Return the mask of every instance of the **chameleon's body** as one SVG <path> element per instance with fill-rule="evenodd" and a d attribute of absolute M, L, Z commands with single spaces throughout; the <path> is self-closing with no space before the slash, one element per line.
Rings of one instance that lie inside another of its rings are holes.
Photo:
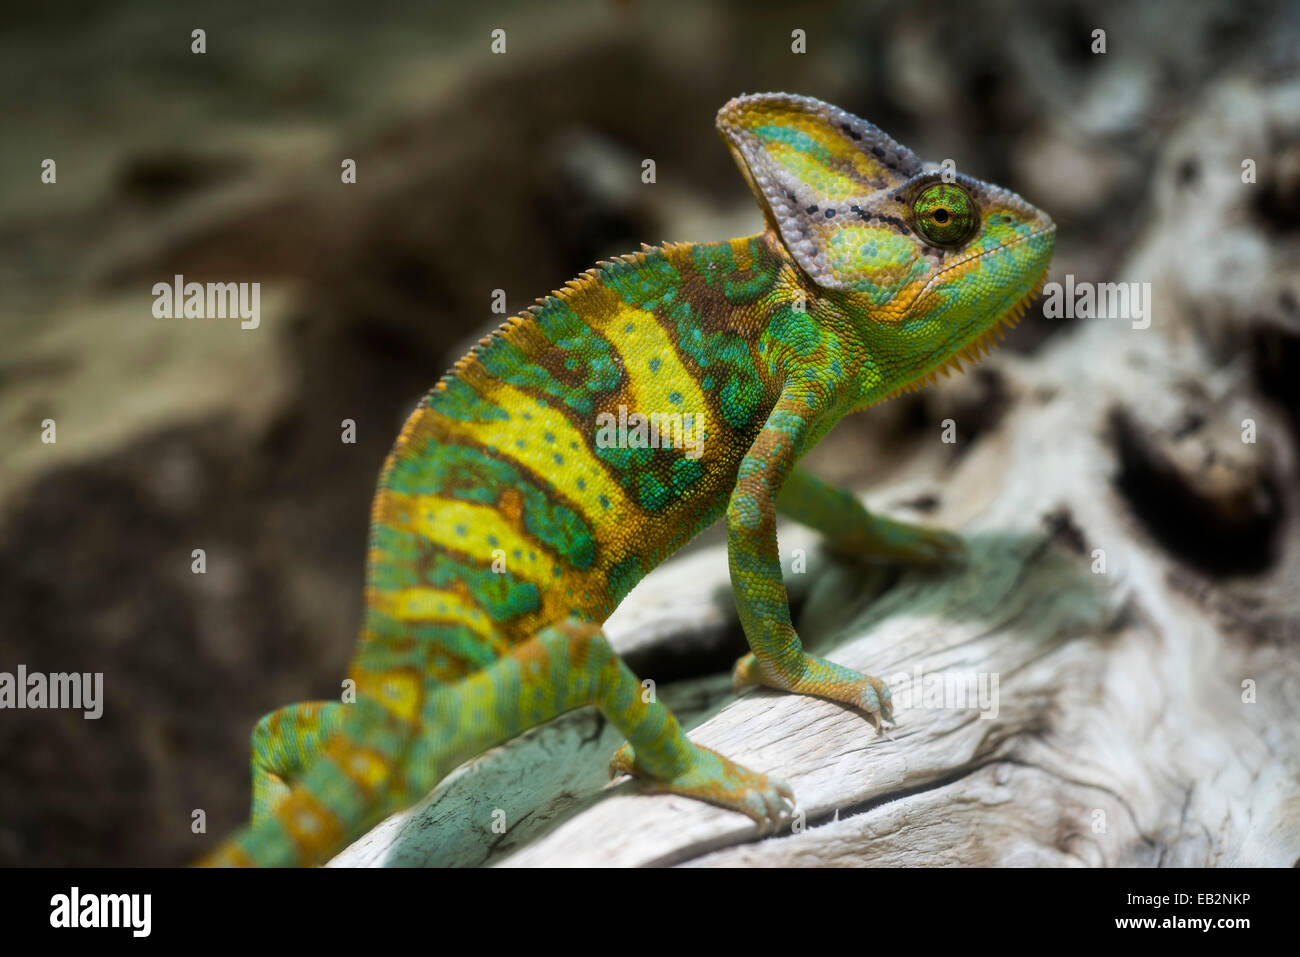
<path fill-rule="evenodd" d="M 767 829 L 786 819 L 793 803 L 790 787 L 690 743 L 667 708 L 643 698 L 641 685 L 609 647 L 598 627 L 642 576 L 709 524 L 725 514 L 732 581 L 751 653 L 736 664 L 736 680 L 830 698 L 860 708 L 877 723 L 892 716 L 888 690 L 880 681 L 805 654 L 791 624 L 774 535 L 776 508 L 824 532 L 841 552 L 915 562 L 942 562 L 961 553 L 956 537 L 871 516 L 857 501 L 793 467 L 841 416 L 928 381 L 959 356 L 973 356 L 1001 324 L 1013 320 L 1042 282 L 1054 245 L 1052 221 L 1012 193 L 928 166 L 869 124 L 815 100 L 781 94 L 734 99 L 719 113 L 719 126 L 765 211 L 765 232 L 725 243 L 665 245 L 601 264 L 487 338 L 440 381 L 406 424 L 385 466 L 374 503 L 362 635 L 353 667 L 357 701 L 292 706 L 267 717 L 253 734 L 254 822 L 207 861 L 228 864 L 321 863 L 388 814 L 417 800 L 462 761 L 576 706 L 597 705 L 629 739 L 610 764 L 655 789 L 685 794 L 746 813 Z M 695 415 L 696 443 L 646 449 L 634 431 L 636 414 Z M 610 446 L 610 416 L 629 425 L 627 442 Z"/>

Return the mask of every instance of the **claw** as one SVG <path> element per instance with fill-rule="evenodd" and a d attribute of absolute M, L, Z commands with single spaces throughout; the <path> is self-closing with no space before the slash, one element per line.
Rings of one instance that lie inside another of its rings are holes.
<path fill-rule="evenodd" d="M 952 533 L 944 530 L 917 526 L 908 528 L 914 537 L 913 542 L 905 546 L 896 553 L 900 560 L 907 563 L 940 567 L 960 567 L 968 561 L 968 549 L 963 539 Z"/>
<path fill-rule="evenodd" d="M 794 793 L 792 787 L 783 779 L 773 777 L 769 779 L 779 794 L 794 807 Z"/>
<path fill-rule="evenodd" d="M 755 655 L 748 653 L 737 660 L 733 667 L 732 678 L 732 685 L 733 693 L 737 693 L 747 687 L 762 684 L 762 678 Z"/>
<path fill-rule="evenodd" d="M 672 779 L 655 779 L 637 769 L 632 748 L 625 743 L 610 760 L 611 774 L 626 773 L 635 776 L 646 790 L 680 794 L 743 813 L 757 824 L 761 834 L 773 833 L 787 821 L 794 806 L 794 791 L 788 783 L 776 777 L 768 777 L 737 764 L 707 748 L 694 745 L 696 758 L 690 767 Z"/>
<path fill-rule="evenodd" d="M 624 743 L 611 757 L 608 770 L 611 781 L 620 776 L 634 774 L 635 759 L 630 744 Z"/>

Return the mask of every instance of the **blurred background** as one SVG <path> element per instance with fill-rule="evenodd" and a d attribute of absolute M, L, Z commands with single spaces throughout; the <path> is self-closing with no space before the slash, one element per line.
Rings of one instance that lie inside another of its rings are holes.
<path fill-rule="evenodd" d="M 407 413 L 458 355 L 503 317 L 490 312 L 492 290 L 504 289 L 512 315 L 602 258 L 666 240 L 710 241 L 758 231 L 761 218 L 712 123 L 717 108 L 738 93 L 782 90 L 822 98 L 870 120 L 921 155 L 1018 191 L 1060 224 L 1053 278 L 1110 279 L 1150 226 L 1160 172 L 1192 185 L 1202 171 L 1167 150 L 1172 137 L 1226 90 L 1247 106 L 1268 100 L 1297 115 L 1260 133 L 1258 200 L 1237 219 L 1269 248 L 1294 241 L 1300 198 L 1297 84 L 1300 4 L 1261 0 L 809 3 L 577 2 L 180 4 L 123 2 L 15 6 L 0 28 L 0 449 L 0 670 L 104 671 L 105 715 L 93 722 L 74 711 L 0 711 L 0 864 L 176 864 L 186 862 L 246 818 L 248 735 L 257 717 L 285 703 L 335 696 L 356 638 L 369 506 L 378 469 Z M 890 449 L 931 425 L 925 393 L 846 420 L 812 457 L 815 470 L 860 487 L 887 475 Z M 1300 334 L 1295 294 L 1286 290 L 1251 311 L 1255 325 L 1218 346 L 1243 357 L 1265 394 L 1295 415 Z M 189 281 L 261 281 L 261 328 L 244 332 L 235 320 L 156 320 L 150 287 L 179 273 Z M 1071 325 L 1031 312 L 1008 347 L 1029 358 Z M 207 837 L 190 834 L 193 809 L 207 811 Z M 356 160 L 356 185 L 340 183 L 342 160 Z M 207 574 L 191 573 L 192 549 L 206 550 Z M 341 420 L 356 421 L 356 444 L 340 443 Z M 41 183 L 43 159 L 57 160 L 57 183 Z M 642 159 L 656 161 L 657 182 L 641 183 Z M 206 54 L 191 53 L 193 29 L 206 30 Z M 57 443 L 40 441 L 44 419 L 57 421 Z M 792 30 L 806 31 L 806 53 L 792 53 Z M 506 53 L 492 53 L 492 30 L 505 30 Z M 1106 53 L 1093 53 L 1095 29 L 1105 29 Z"/>

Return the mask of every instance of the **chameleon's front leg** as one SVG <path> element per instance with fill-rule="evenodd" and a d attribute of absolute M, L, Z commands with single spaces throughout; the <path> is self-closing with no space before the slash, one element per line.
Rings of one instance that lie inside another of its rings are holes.
<path fill-rule="evenodd" d="M 957 564 L 965 558 L 965 548 L 960 538 L 947 531 L 900 522 L 870 513 L 852 493 L 826 483 L 798 466 L 790 471 L 775 501 L 778 511 L 819 532 L 833 551 L 850 559 L 893 561 L 923 565 Z"/>
<path fill-rule="evenodd" d="M 800 445 L 811 432 L 817 412 L 814 406 L 797 395 L 786 395 L 779 401 L 740 466 L 736 484 L 726 512 L 730 574 L 740 619 L 752 651 L 737 662 L 733 676 L 737 687 L 755 684 L 836 700 L 864 710 L 879 730 L 882 719 L 893 720 L 890 691 L 882 681 L 806 653 L 793 627 L 779 559 L 776 534 L 776 497 L 791 474 Z"/>

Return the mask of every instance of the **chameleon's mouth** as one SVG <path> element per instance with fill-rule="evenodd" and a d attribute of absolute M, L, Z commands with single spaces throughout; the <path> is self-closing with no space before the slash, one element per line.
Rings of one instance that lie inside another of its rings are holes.
<path fill-rule="evenodd" d="M 1013 328 L 1023 317 L 1029 306 L 1041 292 L 1046 281 L 1049 267 L 1045 267 L 1027 293 L 996 319 L 985 331 L 933 368 L 877 400 L 882 402 L 906 392 L 916 391 L 936 383 L 940 374 L 948 378 L 952 371 L 963 372 L 962 359 L 972 364 L 987 356 L 991 351 L 1005 336 L 1007 330 Z"/>

